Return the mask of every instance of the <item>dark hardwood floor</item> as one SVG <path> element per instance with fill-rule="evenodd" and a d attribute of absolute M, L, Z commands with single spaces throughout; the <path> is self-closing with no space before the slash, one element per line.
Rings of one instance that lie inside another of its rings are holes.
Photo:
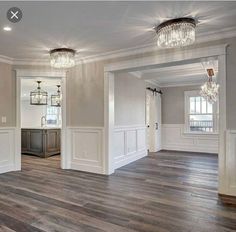
<path fill-rule="evenodd" d="M 23 156 L 23 172 L 13 172 L 0 175 L 0 231 L 9 232 L 15 231 L 20 232 L 31 231 L 35 232 L 39 231 L 78 232 L 82 231 L 89 232 L 100 232 L 104 231 L 111 232 L 129 232 L 133 231 L 152 232 L 165 232 L 169 231 L 178 232 L 188 231 L 201 232 L 213 232 L 236 231 L 236 208 L 231 205 L 224 206 L 218 198 L 217 189 L 217 159 L 216 155 L 173 152 L 158 152 L 117 170 L 115 174 L 108 176 L 99 175 L 76 171 L 60 170 L 59 165 L 59 156 L 51 157 L 47 159 L 43 159 L 31 156 Z"/>

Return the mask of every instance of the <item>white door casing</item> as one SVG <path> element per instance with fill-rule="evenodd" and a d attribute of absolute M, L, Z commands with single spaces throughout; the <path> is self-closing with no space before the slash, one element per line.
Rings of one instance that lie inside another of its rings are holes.
<path fill-rule="evenodd" d="M 21 170 L 21 81 L 23 78 L 27 78 L 48 77 L 50 78 L 57 77 L 61 78 L 61 82 L 62 100 L 62 116 L 61 139 L 61 167 L 62 169 L 66 169 L 70 168 L 70 164 L 69 155 L 67 151 L 66 153 L 66 146 L 67 142 L 66 140 L 67 136 L 66 129 L 66 72 L 62 71 L 44 71 L 40 70 L 24 69 L 17 69 L 16 72 L 16 141 L 15 164 L 16 170 Z"/>

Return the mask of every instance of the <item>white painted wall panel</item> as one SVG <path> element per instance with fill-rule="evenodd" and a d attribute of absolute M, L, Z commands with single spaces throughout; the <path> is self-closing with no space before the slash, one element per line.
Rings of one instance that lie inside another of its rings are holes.
<path fill-rule="evenodd" d="M 6 173 L 4 172 L 14 171 L 15 169 L 14 157 L 15 155 L 15 129 L 13 128 L 0 128 L 0 173 Z"/>
<path fill-rule="evenodd" d="M 162 148 L 166 150 L 188 151 L 193 152 L 215 153 L 218 153 L 218 149 L 219 137 L 217 134 L 197 134 L 185 133 L 184 130 L 184 124 L 163 124 L 162 127 Z"/>
<path fill-rule="evenodd" d="M 228 181 L 227 185 L 228 189 L 227 190 L 227 194 L 236 196 L 236 130 L 228 130 L 226 140 L 227 138 L 226 157 L 226 164 L 227 166 L 226 173 Z"/>
<path fill-rule="evenodd" d="M 114 169 L 116 169 L 123 166 L 135 161 L 147 155 L 146 136 L 146 126 L 132 125 L 134 126 L 116 126 L 114 132 L 114 159 L 113 161 Z"/>
<path fill-rule="evenodd" d="M 103 174 L 105 169 L 103 159 L 104 161 L 103 146 L 103 128 L 89 128 L 85 127 L 81 128 L 78 127 L 68 128 L 69 137 L 70 139 L 68 142 L 68 146 L 67 151 L 71 153 L 71 163 L 70 165 L 72 169 Z"/>

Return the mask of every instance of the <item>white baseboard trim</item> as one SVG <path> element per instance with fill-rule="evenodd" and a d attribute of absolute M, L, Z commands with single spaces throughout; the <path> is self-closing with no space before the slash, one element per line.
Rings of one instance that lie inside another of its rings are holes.
<path fill-rule="evenodd" d="M 134 155 L 127 156 L 129 157 L 124 156 L 122 160 L 121 158 L 120 160 L 116 162 L 116 166 L 117 168 L 120 167 L 124 166 L 128 164 L 138 160 L 148 155 L 147 150 L 144 150 L 139 152 L 132 154 Z"/>
<path fill-rule="evenodd" d="M 123 166 L 135 161 L 146 156 L 147 155 L 146 136 L 146 126 L 144 125 L 131 125 L 127 126 L 115 126 L 114 133 L 114 154 L 113 165 L 114 169 L 116 169 Z"/>
<path fill-rule="evenodd" d="M 15 166 L 14 164 L 8 164 L 10 165 L 1 166 L 0 169 L 0 174 L 6 173 L 7 172 L 16 171 Z"/>
<path fill-rule="evenodd" d="M 184 124 L 163 124 L 162 127 L 162 149 L 167 150 L 185 151 L 190 152 L 215 153 L 218 154 L 219 138 L 220 137 L 216 134 L 186 134 L 184 131 Z"/>

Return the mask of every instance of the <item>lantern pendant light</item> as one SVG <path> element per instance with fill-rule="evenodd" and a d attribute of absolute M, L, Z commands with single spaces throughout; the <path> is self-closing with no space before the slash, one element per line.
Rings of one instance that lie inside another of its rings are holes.
<path fill-rule="evenodd" d="M 38 86 L 37 89 L 31 92 L 30 93 L 30 104 L 33 105 L 47 105 L 48 92 L 47 94 L 47 92 L 42 90 L 40 86 L 41 82 L 42 81 L 37 81 Z"/>
<path fill-rule="evenodd" d="M 51 95 L 51 106 L 57 107 L 61 107 L 61 98 L 62 100 L 61 95 L 60 87 L 62 86 L 58 85 L 57 86 L 58 89 L 56 94 Z"/>

